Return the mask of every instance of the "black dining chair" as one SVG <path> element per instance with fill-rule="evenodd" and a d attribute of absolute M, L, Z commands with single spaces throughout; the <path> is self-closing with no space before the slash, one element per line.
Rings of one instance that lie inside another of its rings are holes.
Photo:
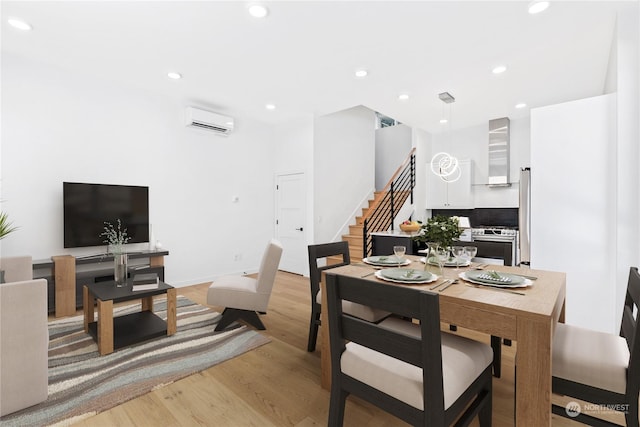
<path fill-rule="evenodd" d="M 343 241 L 311 245 L 308 246 L 309 273 L 311 294 L 311 315 L 307 351 L 311 352 L 315 351 L 317 341 L 318 329 L 321 322 L 321 299 L 320 284 L 322 272 L 329 269 L 350 264 L 349 242 Z M 384 311 L 376 310 L 366 307 L 347 303 L 344 308 L 347 313 L 365 320 L 376 322 L 387 316 L 390 313 Z M 340 261 L 332 263 L 327 262 L 326 265 L 319 266 L 319 260 L 324 259 L 327 261 L 327 257 L 339 257 Z"/>
<path fill-rule="evenodd" d="M 456 425 L 467 426 L 477 415 L 481 427 L 490 426 L 492 421 L 492 349 L 487 344 L 440 331 L 439 294 L 412 288 L 399 287 L 355 277 L 342 276 L 327 271 L 326 282 L 331 358 L 331 389 L 328 426 L 343 426 L 347 396 L 352 394 L 375 405 L 412 425 L 449 426 L 456 420 Z M 379 323 L 367 322 L 344 313 L 342 309 L 344 301 L 365 305 L 397 314 L 400 318 L 389 317 Z M 419 324 L 407 321 L 402 318 L 419 319 Z"/>
<path fill-rule="evenodd" d="M 638 325 L 637 313 L 640 301 L 640 276 L 636 267 L 630 269 L 620 331 L 619 336 L 559 323 L 555 332 L 552 353 L 552 390 L 554 394 L 562 395 L 593 404 L 594 408 L 602 408 L 608 411 L 618 411 L 624 413 L 627 427 L 638 427 L 638 401 L 640 393 L 640 329 Z M 554 414 L 592 426 L 618 426 L 618 424 L 604 420 L 582 412 L 581 404 L 573 402 L 566 406 L 554 404 L 552 410 Z"/>

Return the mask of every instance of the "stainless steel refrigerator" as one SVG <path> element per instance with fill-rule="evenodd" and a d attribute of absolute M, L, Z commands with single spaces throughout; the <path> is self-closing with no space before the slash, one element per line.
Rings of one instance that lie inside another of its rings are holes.
<path fill-rule="evenodd" d="M 519 256 L 520 265 L 525 266 L 530 266 L 530 249 L 531 211 L 531 173 L 530 168 L 526 168 L 521 168 L 519 183 L 519 208 L 518 212 L 519 216 Z"/>

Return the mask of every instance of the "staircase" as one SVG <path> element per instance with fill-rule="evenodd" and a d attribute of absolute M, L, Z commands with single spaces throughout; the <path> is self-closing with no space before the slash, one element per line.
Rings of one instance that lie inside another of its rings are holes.
<path fill-rule="evenodd" d="M 370 254 L 372 247 L 371 233 L 383 231 L 393 230 L 393 223 L 395 218 L 404 204 L 409 198 L 413 204 L 413 189 L 415 185 L 415 148 L 414 148 L 387 184 L 383 190 L 374 193 L 374 198 L 368 201 L 368 207 L 362 209 L 362 215 L 355 218 L 355 225 L 349 225 L 349 234 L 342 236 L 342 240 L 349 243 L 351 262 L 358 262 Z"/>

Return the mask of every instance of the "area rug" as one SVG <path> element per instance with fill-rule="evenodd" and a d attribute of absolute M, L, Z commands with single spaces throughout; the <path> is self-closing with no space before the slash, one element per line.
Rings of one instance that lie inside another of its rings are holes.
<path fill-rule="evenodd" d="M 27 426 L 64 425 L 109 409 L 154 389 L 232 358 L 271 341 L 254 330 L 235 323 L 223 332 L 213 332 L 221 314 L 197 304 L 185 297 L 177 296 L 177 332 L 172 336 L 160 338 L 116 351 L 110 355 L 100 356 L 95 342 L 83 329 L 83 317 L 77 316 L 49 322 L 49 381 L 48 398 L 45 402 L 1 418 L 0 426 Z M 159 299 L 154 302 L 154 313 L 166 320 L 166 299 Z M 140 303 L 114 309 L 114 316 L 140 311 Z"/>

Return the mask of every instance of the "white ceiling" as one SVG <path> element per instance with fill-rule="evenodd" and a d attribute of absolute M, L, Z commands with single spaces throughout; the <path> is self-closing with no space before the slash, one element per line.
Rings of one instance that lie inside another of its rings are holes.
<path fill-rule="evenodd" d="M 498 117 L 527 117 L 530 108 L 603 94 L 615 23 L 615 12 L 625 2 L 597 1 L 553 2 L 549 10 L 537 15 L 527 14 L 527 1 L 472 2 L 446 1 L 301 1 L 265 2 L 271 11 L 265 20 L 248 16 L 245 1 L 64 1 L 1 1 L 2 22 L 2 50 L 76 72 L 89 73 L 165 95 L 224 114 L 233 113 L 238 121 L 248 116 L 269 123 L 281 123 L 301 116 L 324 115 L 361 104 L 408 124 L 438 133 L 444 127 L 438 122 L 447 109 L 437 96 L 447 90 L 457 99 L 450 109 L 453 128 L 477 125 Z M 26 34 L 7 25 L 8 17 L 21 17 L 35 28 Z M 509 69 L 500 76 L 490 72 L 496 64 L 505 64 Z M 166 78 L 167 71 L 179 71 L 185 78 L 176 81 Z M 356 68 L 366 68 L 370 75 L 363 79 L 354 78 Z M 396 99 L 401 92 L 411 95 L 407 102 Z M 513 107 L 521 101 L 529 106 L 521 111 Z M 266 111 L 265 103 L 276 104 L 276 111 Z"/>

